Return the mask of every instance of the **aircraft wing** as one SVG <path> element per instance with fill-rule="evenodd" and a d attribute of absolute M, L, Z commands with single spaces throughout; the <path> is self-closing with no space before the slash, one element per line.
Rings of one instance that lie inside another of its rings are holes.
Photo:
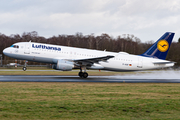
<path fill-rule="evenodd" d="M 115 57 L 115 56 L 108 55 L 108 56 L 99 57 L 93 58 L 79 59 L 73 60 L 74 64 L 75 62 L 77 66 L 91 66 L 95 63 L 97 63 L 101 61 L 104 61 L 105 62 L 109 59 Z"/>

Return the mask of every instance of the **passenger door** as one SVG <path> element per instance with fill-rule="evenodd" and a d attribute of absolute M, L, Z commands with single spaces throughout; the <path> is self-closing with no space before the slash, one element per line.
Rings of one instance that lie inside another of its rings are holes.
<path fill-rule="evenodd" d="M 138 63 L 137 67 L 140 68 L 144 67 L 143 66 L 143 58 L 141 57 L 138 58 Z"/>
<path fill-rule="evenodd" d="M 25 43 L 24 55 L 25 54 L 30 54 L 30 47 L 31 43 Z"/>

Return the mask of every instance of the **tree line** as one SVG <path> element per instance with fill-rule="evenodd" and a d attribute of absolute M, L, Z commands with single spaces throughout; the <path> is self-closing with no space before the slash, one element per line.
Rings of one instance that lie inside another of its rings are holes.
<path fill-rule="evenodd" d="M 115 52 L 121 52 L 119 51 L 127 52 L 131 54 L 135 54 L 138 55 L 143 54 L 146 50 L 150 48 L 150 47 L 153 43 L 153 41 L 149 41 L 144 43 L 141 42 L 141 40 L 133 35 L 129 34 L 124 34 L 115 38 L 107 34 L 103 34 L 99 36 L 95 36 L 94 34 L 88 35 L 84 35 L 81 33 L 77 33 L 74 35 L 60 35 L 47 38 L 37 35 L 39 34 L 35 31 L 31 32 L 25 32 L 21 35 L 17 34 L 13 34 L 9 36 L 0 33 L 0 54 L 2 54 L 3 49 L 10 46 L 15 43 L 18 42 L 30 42 L 28 41 L 50 44 L 60 45 L 73 47 L 77 47 L 90 49 L 103 50 Z M 180 65 L 180 41 L 178 40 L 179 42 L 174 42 L 172 43 L 168 54 L 166 59 L 168 60 L 177 62 L 176 65 L 178 66 Z M 13 59 L 3 55 L 3 60 L 11 60 Z"/>

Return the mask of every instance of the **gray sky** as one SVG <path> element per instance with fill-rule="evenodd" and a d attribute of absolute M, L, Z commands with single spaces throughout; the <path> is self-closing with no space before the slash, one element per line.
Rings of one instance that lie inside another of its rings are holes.
<path fill-rule="evenodd" d="M 8 35 L 14 34 L 18 34 L 22 35 L 23 31 L 24 32 L 38 31 L 39 36 L 43 36 L 47 38 L 61 34 L 73 35 L 79 32 L 83 33 L 85 35 L 89 35 L 93 33 L 96 35 L 101 35 L 102 33 L 106 33 L 115 38 L 120 35 L 125 34 L 132 34 L 137 37 L 141 39 L 142 42 L 150 41 L 151 40 L 156 41 L 160 36 L 166 32 L 175 32 L 174 41 L 177 41 L 180 36 L 180 0 L 0 0 L 0 33 Z"/>

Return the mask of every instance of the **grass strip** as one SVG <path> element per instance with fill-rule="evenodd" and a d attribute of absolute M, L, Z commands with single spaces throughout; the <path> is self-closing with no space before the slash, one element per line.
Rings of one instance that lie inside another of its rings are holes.
<path fill-rule="evenodd" d="M 0 82 L 0 118 L 4 120 L 29 119 L 41 119 L 46 120 L 53 119 L 71 119 L 75 120 L 78 119 L 82 120 L 87 119 L 114 119 L 112 120 L 121 119 L 134 119 L 132 120 L 141 119 L 180 119 L 179 112 L 180 114 L 180 94 L 180 84 L 168 83 L 156 83 L 158 84 L 150 83 L 52 83 L 36 83 L 22 82 L 24 83 L 16 82 Z"/>

